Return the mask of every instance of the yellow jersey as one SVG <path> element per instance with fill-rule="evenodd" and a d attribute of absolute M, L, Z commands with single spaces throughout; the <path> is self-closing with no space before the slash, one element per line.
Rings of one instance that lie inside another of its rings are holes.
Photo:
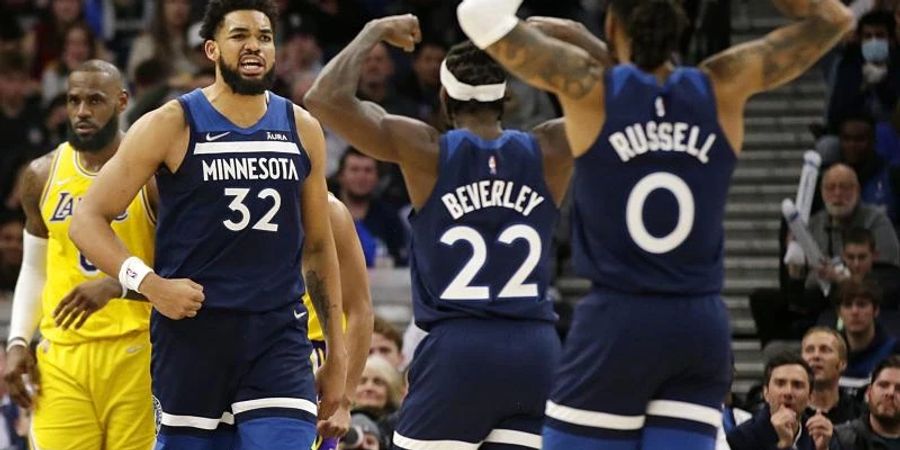
<path fill-rule="evenodd" d="M 72 214 L 93 181 L 95 174 L 85 169 L 80 161 L 79 153 L 68 143 L 63 143 L 56 150 L 50 174 L 44 188 L 40 204 L 41 214 L 49 232 L 46 269 L 47 277 L 42 297 L 42 317 L 40 327 L 41 334 L 52 343 L 73 344 L 95 339 L 119 337 L 132 332 L 149 330 L 149 318 L 151 306 L 148 302 L 114 299 L 90 317 L 80 329 L 63 330 L 55 325 L 52 313 L 64 296 L 81 283 L 106 276 L 88 261 L 68 237 L 68 230 Z M 131 253 L 153 266 L 155 220 L 149 204 L 145 187 L 140 193 L 128 206 L 124 213 L 112 221 L 112 228 Z"/>
<path fill-rule="evenodd" d="M 303 303 L 308 312 L 308 337 L 310 341 L 324 341 L 325 339 L 324 334 L 315 309 L 308 292 L 303 294 Z M 346 330 L 346 316 L 342 315 L 342 329 Z"/>

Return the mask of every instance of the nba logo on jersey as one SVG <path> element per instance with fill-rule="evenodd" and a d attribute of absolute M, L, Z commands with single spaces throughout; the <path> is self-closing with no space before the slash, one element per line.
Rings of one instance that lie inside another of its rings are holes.
<path fill-rule="evenodd" d="M 489 170 L 491 175 L 497 175 L 497 167 L 496 160 L 495 156 L 491 156 L 488 162 L 488 164 Z"/>

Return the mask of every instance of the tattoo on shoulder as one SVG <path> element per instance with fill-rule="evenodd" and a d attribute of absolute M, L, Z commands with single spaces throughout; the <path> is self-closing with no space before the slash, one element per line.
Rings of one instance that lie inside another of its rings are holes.
<path fill-rule="evenodd" d="M 499 43 L 495 56 L 504 61 L 511 71 L 526 79 L 538 79 L 553 87 L 566 96 L 577 99 L 582 98 L 590 92 L 601 78 L 603 69 L 597 61 L 592 58 L 568 54 L 549 53 L 547 47 L 539 44 L 540 36 L 538 32 L 525 27 L 517 27 Z"/>
<path fill-rule="evenodd" d="M 323 331 L 327 330 L 330 322 L 330 315 L 329 306 L 331 302 L 325 287 L 324 281 L 316 271 L 307 271 L 305 275 L 306 287 L 311 300 L 316 310 L 316 313 L 322 326 Z"/>

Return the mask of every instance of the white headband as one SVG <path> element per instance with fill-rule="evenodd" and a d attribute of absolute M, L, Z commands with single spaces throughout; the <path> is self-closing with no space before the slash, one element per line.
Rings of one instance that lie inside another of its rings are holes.
<path fill-rule="evenodd" d="M 446 60 L 442 61 L 440 76 L 441 82 L 450 97 L 456 100 L 463 101 L 476 100 L 482 102 L 493 102 L 504 98 L 506 86 L 506 82 L 498 84 L 482 85 L 475 86 L 460 82 L 451 72 L 447 67 Z"/>

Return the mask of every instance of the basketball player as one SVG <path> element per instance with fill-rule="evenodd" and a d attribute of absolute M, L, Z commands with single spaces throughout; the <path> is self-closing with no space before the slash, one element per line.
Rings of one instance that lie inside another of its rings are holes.
<path fill-rule="evenodd" d="M 337 448 L 337 439 L 323 437 L 341 435 L 348 429 L 350 421 L 350 409 L 355 391 L 366 363 L 373 330 L 373 314 L 366 265 L 352 217 L 346 207 L 336 197 L 328 194 L 329 213 L 341 272 L 341 288 L 346 330 L 348 361 L 347 380 L 345 389 L 346 397 L 337 410 L 328 420 L 319 422 L 320 435 L 312 448 L 322 450 L 332 450 Z M 76 329 L 80 328 L 92 314 L 104 307 L 109 299 L 102 296 L 77 294 L 73 292 L 61 301 L 54 311 L 55 320 L 65 328 L 69 323 Z M 319 369 L 325 361 L 326 345 L 323 331 L 309 295 L 304 295 L 303 300 L 308 312 L 308 336 L 313 346 L 312 359 L 314 369 Z M 107 278 L 117 286 L 118 282 Z"/>
<path fill-rule="evenodd" d="M 372 337 L 374 317 L 368 280 L 368 275 L 365 259 L 352 216 L 346 206 L 330 193 L 328 197 L 329 215 L 335 242 L 340 271 L 342 301 L 345 324 L 348 360 L 347 377 L 344 390 L 345 396 L 335 413 L 327 420 L 318 422 L 319 436 L 315 450 L 336 450 L 338 442 L 337 438 L 325 438 L 325 436 L 341 436 L 348 430 L 351 420 L 350 411 L 357 385 L 364 370 Z M 319 369 L 326 359 L 327 349 L 321 324 L 315 312 L 309 295 L 304 295 L 304 304 L 309 312 L 308 335 L 313 347 L 312 359 L 314 368 Z"/>
<path fill-rule="evenodd" d="M 558 96 L 564 110 L 568 140 L 576 160 L 573 187 L 573 217 L 574 263 L 579 274 L 593 281 L 592 291 L 578 306 L 547 409 L 544 444 L 547 449 L 713 449 L 720 405 L 730 382 L 730 333 L 726 308 L 719 297 L 723 279 L 723 218 L 729 182 L 743 139 L 743 108 L 750 95 L 780 86 L 802 74 L 852 26 L 852 15 L 836 0 L 776 0 L 776 4 L 796 21 L 759 40 L 729 49 L 703 63 L 699 69 L 674 67 L 670 62 L 686 19 L 677 0 L 611 0 L 605 26 L 610 48 L 620 65 L 612 66 L 574 46 L 547 36 L 515 19 L 520 0 L 465 0 L 458 8 L 459 23 L 470 38 L 516 76 Z"/>
<path fill-rule="evenodd" d="M 154 306 L 151 321 L 153 391 L 160 421 L 156 449 L 185 448 L 287 449 L 310 448 L 316 434 L 316 416 L 327 420 L 343 400 L 347 359 L 340 322 L 341 307 L 337 260 L 329 223 L 324 171 L 324 138 L 319 124 L 304 110 L 267 91 L 274 77 L 274 23 L 276 7 L 271 0 L 214 0 L 208 3 L 201 30 L 206 56 L 216 62 L 216 83 L 189 93 L 142 117 L 128 132 L 118 153 L 103 169 L 77 211 L 69 233 L 75 243 L 104 273 L 116 275 L 124 286 L 145 295 Z M 107 225 L 155 172 L 160 194 L 154 270 L 124 248 Z M 331 354 L 314 381 L 305 310 L 300 300 L 307 288 L 322 323 Z M 316 404 L 316 383 L 320 391 L 318 411 Z"/>
<path fill-rule="evenodd" d="M 416 324 L 430 333 L 420 346 L 409 370 L 409 394 L 403 403 L 393 441 L 396 449 L 540 448 L 540 430 L 553 367 L 561 348 L 553 325 L 556 318 L 546 292 L 550 275 L 548 264 L 551 235 L 571 172 L 572 161 L 559 120 L 543 124 L 531 132 L 503 130 L 500 125 L 506 78 L 503 69 L 468 41 L 452 48 L 442 66 L 443 102 L 449 120 L 455 129 L 445 134 L 420 121 L 389 114 L 373 103 L 358 100 L 355 96 L 364 57 L 380 41 L 411 51 L 421 37 L 417 18 L 411 15 L 375 19 L 323 69 L 304 102 L 322 122 L 343 136 L 351 145 L 376 158 L 400 164 L 414 209 L 411 218 L 411 269 Z"/>
<path fill-rule="evenodd" d="M 79 252 L 68 236 L 71 217 L 99 171 L 117 151 L 124 134 L 119 129 L 119 116 L 128 102 L 121 73 L 109 63 L 92 59 L 76 68 L 68 77 L 67 103 L 69 141 L 30 164 L 25 173 L 22 203 L 27 218 L 24 242 L 24 261 L 14 295 L 5 378 L 12 398 L 24 408 L 34 408 L 30 447 L 57 449 L 147 449 L 153 445 L 154 420 L 150 388 L 149 303 L 123 300 L 122 288 L 116 280 L 106 277 Z M 123 201 L 123 209 L 113 220 L 112 229 L 129 251 L 150 262 L 153 255 L 156 189 L 138 186 L 133 195 Z M 53 313 L 62 299 L 73 296 L 89 298 L 109 305 L 87 321 L 76 315 L 65 321 L 55 321 Z M 37 349 L 37 361 L 28 346 L 38 324 L 43 338 Z M 71 322 L 80 327 L 69 329 Z"/>

